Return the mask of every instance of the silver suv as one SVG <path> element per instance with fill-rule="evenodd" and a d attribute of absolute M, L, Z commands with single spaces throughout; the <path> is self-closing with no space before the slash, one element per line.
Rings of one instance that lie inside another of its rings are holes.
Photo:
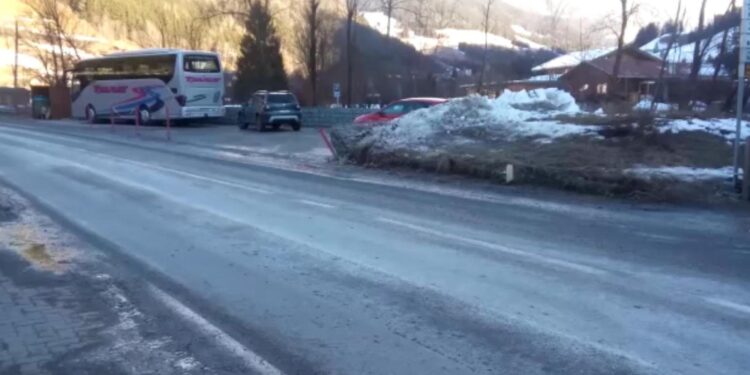
<path fill-rule="evenodd" d="M 302 122 L 301 108 L 297 99 L 290 91 L 257 91 L 247 103 L 244 103 L 238 115 L 238 125 L 240 129 L 247 129 L 252 124 L 259 131 L 265 131 L 269 125 L 275 130 L 279 129 L 283 124 L 287 124 L 291 126 L 294 131 L 300 131 Z"/>

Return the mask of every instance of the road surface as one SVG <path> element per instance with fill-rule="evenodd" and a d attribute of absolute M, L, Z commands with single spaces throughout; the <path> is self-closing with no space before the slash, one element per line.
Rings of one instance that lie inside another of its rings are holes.
<path fill-rule="evenodd" d="M 142 276 L 154 285 L 149 291 L 179 316 L 217 337 L 216 344 L 242 359 L 250 371 L 268 374 L 741 374 L 750 369 L 750 221 L 744 213 L 661 206 L 642 206 L 552 193 L 547 198 L 521 197 L 511 191 L 479 194 L 456 194 L 461 188 L 413 188 L 378 182 L 363 170 L 362 175 L 345 177 L 262 166 L 176 152 L 177 146 L 117 142 L 85 136 L 84 129 L 63 134 L 4 122 L 0 122 L 0 178 L 34 200 L 69 227 L 144 269 Z"/>

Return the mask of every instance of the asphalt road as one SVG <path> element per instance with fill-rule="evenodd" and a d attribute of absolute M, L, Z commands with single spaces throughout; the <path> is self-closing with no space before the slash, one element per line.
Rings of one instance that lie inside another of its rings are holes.
<path fill-rule="evenodd" d="M 381 184 L 365 171 L 344 177 L 253 164 L 251 155 L 243 164 L 206 154 L 192 158 L 170 144 L 137 145 L 87 137 L 73 129 L 66 134 L 10 125 L 0 122 L 0 178 L 33 199 L 72 228 L 138 264 L 159 289 L 152 292 L 182 316 L 224 338 L 218 341 L 259 373 L 312 374 L 743 374 L 750 369 L 750 218 L 744 212 L 629 204 L 557 194 L 540 197 L 519 196 L 511 190 L 461 195 L 462 187 Z"/>

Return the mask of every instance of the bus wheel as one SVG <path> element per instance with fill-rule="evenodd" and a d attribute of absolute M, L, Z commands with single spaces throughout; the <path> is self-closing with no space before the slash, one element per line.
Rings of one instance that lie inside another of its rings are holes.
<path fill-rule="evenodd" d="M 94 108 L 91 104 L 89 104 L 86 109 L 85 115 L 86 117 L 87 123 L 88 121 L 91 125 L 92 124 L 96 123 L 97 114 Z"/>
<path fill-rule="evenodd" d="M 140 107 L 137 113 L 138 120 L 140 125 L 145 126 L 145 125 L 149 125 L 151 121 L 151 114 L 148 109 L 147 107 L 143 106 L 141 107 Z"/>

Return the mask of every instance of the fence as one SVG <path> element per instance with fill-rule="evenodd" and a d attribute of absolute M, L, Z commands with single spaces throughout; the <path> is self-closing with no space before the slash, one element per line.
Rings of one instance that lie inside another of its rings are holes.
<path fill-rule="evenodd" d="M 317 107 L 315 108 L 302 108 L 302 117 L 303 127 L 320 128 L 327 128 L 339 125 L 351 124 L 357 116 L 375 111 L 374 109 L 352 108 L 329 108 Z M 236 125 L 239 108 L 233 107 L 227 107 L 225 117 L 214 121 L 217 123 L 228 125 Z"/>
<path fill-rule="evenodd" d="M 303 120 L 303 126 L 310 127 L 320 127 L 322 128 L 348 124 L 352 123 L 354 119 L 358 116 L 376 111 L 372 109 L 352 108 L 303 108 L 302 112 Z"/>

